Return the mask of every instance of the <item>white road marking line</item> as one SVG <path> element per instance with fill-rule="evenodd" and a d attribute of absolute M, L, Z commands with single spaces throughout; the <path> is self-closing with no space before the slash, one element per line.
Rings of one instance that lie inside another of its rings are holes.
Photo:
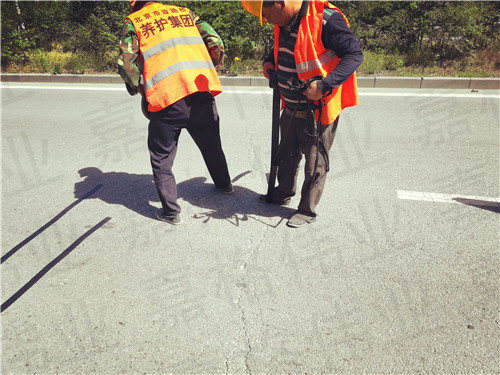
<path fill-rule="evenodd" d="M 493 98 L 500 99 L 500 94 L 489 94 L 467 93 L 377 93 L 359 92 L 359 96 L 366 96 L 397 97 L 429 97 L 429 98 L 433 97 L 466 98 Z"/>
<path fill-rule="evenodd" d="M 428 201 L 442 203 L 469 204 L 479 204 L 483 206 L 500 207 L 500 197 L 495 198 L 491 197 L 477 196 L 472 196 L 456 194 L 449 194 L 435 193 L 425 192 L 409 191 L 397 190 L 397 198 L 401 199 L 412 200 Z"/>
<path fill-rule="evenodd" d="M 117 87 L 93 87 L 71 86 L 28 86 L 30 85 L 22 86 L 11 86 L 2 84 L 0 87 L 8 89 L 32 89 L 55 90 L 70 90 L 93 91 L 122 91 L 126 92 L 126 90 L 123 86 Z"/>
<path fill-rule="evenodd" d="M 388 93 L 378 92 L 368 92 L 360 91 L 358 96 L 375 97 L 426 97 L 431 98 L 435 97 L 462 98 L 483 98 L 500 99 L 500 94 L 465 93 L 415 93 L 393 92 Z M 91 87 L 83 86 L 51 86 L 9 85 L 2 83 L 0 88 L 11 89 L 31 89 L 35 90 L 39 89 L 48 90 L 70 90 L 93 91 L 121 91 L 126 92 L 125 88 L 121 85 L 116 85 L 119 87 L 109 87 L 95 86 Z M 228 94 L 266 95 L 271 95 L 272 93 L 271 89 L 265 90 L 240 90 L 224 89 L 221 95 Z"/>
<path fill-rule="evenodd" d="M 434 97 L 455 98 L 485 98 L 500 99 L 500 94 L 488 94 L 466 93 L 398 93 L 366 92 L 357 92 L 360 97 L 366 96 L 364 97 L 426 97 L 430 98 Z M 222 92 L 222 94 L 264 94 L 271 95 L 272 91 L 269 90 L 265 91 L 260 90 L 260 91 L 255 90 L 251 91 L 239 90 L 233 90 L 229 89 Z"/>
<path fill-rule="evenodd" d="M 244 94 L 261 95 L 265 94 L 266 95 L 272 95 L 273 93 L 274 92 L 270 89 L 265 91 L 261 90 L 247 90 L 249 91 L 243 90 L 232 90 L 230 89 L 224 90 L 224 87 L 221 95 L 228 94 Z"/>

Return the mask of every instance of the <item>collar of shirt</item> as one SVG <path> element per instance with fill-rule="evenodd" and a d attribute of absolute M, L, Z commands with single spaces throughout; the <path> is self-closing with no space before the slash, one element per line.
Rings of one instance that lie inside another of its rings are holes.
<path fill-rule="evenodd" d="M 300 23 L 302 17 L 307 14 L 309 5 L 309 0 L 303 0 L 301 7 L 299 11 L 290 21 L 288 25 L 281 28 L 281 30 L 288 33 L 294 30 L 298 30 Z"/>
<path fill-rule="evenodd" d="M 303 2 L 301 6 L 301 8 L 298 13 L 300 17 L 301 17 L 307 14 L 309 5 L 309 0 L 303 0 Z"/>

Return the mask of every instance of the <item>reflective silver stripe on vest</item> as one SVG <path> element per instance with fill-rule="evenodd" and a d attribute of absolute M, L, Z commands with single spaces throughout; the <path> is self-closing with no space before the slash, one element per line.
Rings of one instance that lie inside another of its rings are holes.
<path fill-rule="evenodd" d="M 179 62 L 161 71 L 152 77 L 147 80 L 144 85 L 146 91 L 161 81 L 165 79 L 174 74 L 187 69 L 214 69 L 213 63 L 211 61 L 207 61 L 199 60 L 200 61 L 195 61 Z"/>
<path fill-rule="evenodd" d="M 195 36 L 190 37 L 177 37 L 167 40 L 156 45 L 150 48 L 142 53 L 143 59 L 146 60 L 157 54 L 174 47 L 180 45 L 201 45 L 205 48 L 204 42 L 201 37 Z"/>
<path fill-rule="evenodd" d="M 304 73 L 313 70 L 318 69 L 326 65 L 333 60 L 336 56 L 335 52 L 331 50 L 327 50 L 327 52 L 317 59 L 304 62 L 301 63 L 296 65 L 297 71 L 299 73 Z"/>

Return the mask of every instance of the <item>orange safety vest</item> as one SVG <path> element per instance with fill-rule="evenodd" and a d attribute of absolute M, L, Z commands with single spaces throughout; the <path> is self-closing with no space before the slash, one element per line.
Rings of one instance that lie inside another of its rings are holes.
<path fill-rule="evenodd" d="M 307 15 L 302 17 L 299 28 L 294 53 L 297 72 L 299 78 L 305 81 L 318 75 L 325 77 L 333 71 L 338 64 L 340 60 L 333 51 L 325 48 L 321 40 L 321 34 L 323 22 L 324 8 L 336 9 L 344 18 L 349 27 L 348 19 L 342 14 L 338 8 L 329 3 L 325 0 L 315 1 L 317 0 L 310 1 Z M 337 88 L 333 89 L 331 94 L 320 99 L 321 104 L 317 101 L 313 102 L 317 105 L 322 105 L 321 124 L 327 125 L 333 122 L 344 108 L 359 105 L 357 89 L 356 73 L 353 73 L 342 85 Z M 276 65 L 278 67 L 279 31 L 279 27 L 275 24 L 274 31 L 274 54 Z M 319 113 L 316 109 L 316 121 L 318 121 Z"/>
<path fill-rule="evenodd" d="M 223 91 L 209 54 L 197 28 L 188 10 L 184 8 L 156 3 L 152 3 L 133 13 L 127 17 L 133 24 L 138 37 L 141 54 L 140 58 L 143 65 L 142 73 L 145 93 L 149 106 L 149 111 L 156 112 L 191 94 L 198 92 L 210 92 L 214 97 Z"/>

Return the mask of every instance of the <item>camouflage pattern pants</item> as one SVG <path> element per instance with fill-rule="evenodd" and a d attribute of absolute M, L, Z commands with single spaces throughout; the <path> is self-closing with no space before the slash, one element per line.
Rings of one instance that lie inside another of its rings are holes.
<path fill-rule="evenodd" d="M 180 133 L 183 128 L 187 130 L 201 152 L 209 172 L 217 188 L 225 188 L 231 182 L 224 153 L 222 149 L 219 128 L 219 118 L 214 98 L 210 93 L 195 93 L 158 112 L 152 112 L 148 132 L 148 146 L 154 179 L 165 215 L 174 215 L 182 210 L 177 202 L 177 184 L 172 169 L 176 153 Z"/>

